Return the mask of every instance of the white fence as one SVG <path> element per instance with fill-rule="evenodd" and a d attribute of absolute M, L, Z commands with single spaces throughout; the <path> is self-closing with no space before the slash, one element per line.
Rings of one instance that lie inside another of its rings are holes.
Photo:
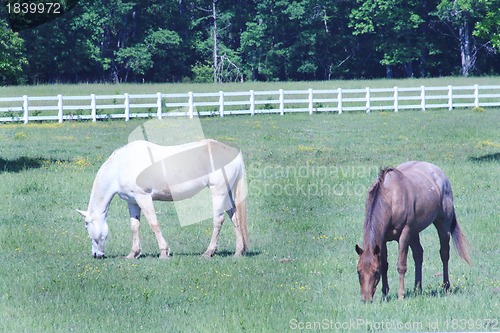
<path fill-rule="evenodd" d="M 99 119 L 120 118 L 127 120 L 137 117 L 153 117 L 184 116 L 189 117 L 209 115 L 247 114 L 276 113 L 283 115 L 290 112 L 307 112 L 311 114 L 318 112 L 332 112 L 359 111 L 370 112 L 376 110 L 394 111 L 416 109 L 424 111 L 428 109 L 448 109 L 468 107 L 500 107 L 500 85 L 490 86 L 473 85 L 475 86 L 408 87 L 350 89 L 318 90 L 291 90 L 231 92 L 166 94 L 161 93 L 136 95 L 126 93 L 121 95 L 53 96 L 27 96 L 7 98 L 0 98 L 0 122 L 23 122 L 53 120 L 61 122 L 66 120 L 90 119 L 95 122 Z"/>

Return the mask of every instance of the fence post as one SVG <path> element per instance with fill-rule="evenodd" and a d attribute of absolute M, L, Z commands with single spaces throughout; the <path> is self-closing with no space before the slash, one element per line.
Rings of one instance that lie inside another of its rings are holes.
<path fill-rule="evenodd" d="M 308 90 L 308 106 L 309 114 L 312 115 L 313 111 L 313 91 L 310 87 Z"/>
<path fill-rule="evenodd" d="M 448 85 L 448 109 L 451 111 L 453 108 L 453 97 L 452 86 L 450 85 Z"/>
<path fill-rule="evenodd" d="M 421 107 L 422 111 L 425 111 L 426 104 L 425 101 L 425 86 L 421 86 L 420 89 L 421 87 Z"/>
<path fill-rule="evenodd" d="M 475 84 L 474 87 L 474 105 L 476 108 L 479 107 L 479 88 L 478 84 Z"/>
<path fill-rule="evenodd" d="M 396 86 L 394 86 L 394 111 L 397 112 L 398 112 L 398 87 Z"/>
<path fill-rule="evenodd" d="M 255 114 L 255 94 L 254 90 L 250 90 L 250 112 L 252 116 Z"/>
<path fill-rule="evenodd" d="M 342 89 L 340 88 L 337 89 L 338 95 L 338 113 L 341 114 L 342 112 Z"/>
<path fill-rule="evenodd" d="M 193 92 L 189 91 L 191 92 L 188 92 L 188 108 L 189 118 L 192 119 L 193 119 L 194 107 L 194 99 Z"/>
<path fill-rule="evenodd" d="M 283 89 L 279 89 L 279 105 L 280 115 L 284 115 L 284 91 Z"/>
<path fill-rule="evenodd" d="M 125 113 L 125 121 L 129 121 L 130 117 L 130 100 L 129 95 L 130 94 L 126 93 L 124 95 L 125 101 L 124 99 Z"/>
<path fill-rule="evenodd" d="M 223 91 L 219 91 L 219 107 L 220 117 L 224 117 L 224 93 Z"/>
<path fill-rule="evenodd" d="M 28 97 L 27 95 L 23 95 L 23 102 L 24 120 L 24 124 L 28 124 L 29 120 L 29 104 Z"/>
<path fill-rule="evenodd" d="M 60 93 L 58 96 L 58 122 L 61 123 L 63 122 L 63 97 Z"/>
<path fill-rule="evenodd" d="M 157 117 L 160 121 L 162 118 L 162 94 L 159 92 L 157 92 Z"/>
<path fill-rule="evenodd" d="M 96 122 L 96 96 L 95 94 L 91 94 L 91 113 L 92 121 L 95 122 Z"/>
<path fill-rule="evenodd" d="M 368 87 L 366 87 L 366 113 L 370 113 L 371 112 L 370 107 L 371 107 L 370 102 L 370 88 Z"/>

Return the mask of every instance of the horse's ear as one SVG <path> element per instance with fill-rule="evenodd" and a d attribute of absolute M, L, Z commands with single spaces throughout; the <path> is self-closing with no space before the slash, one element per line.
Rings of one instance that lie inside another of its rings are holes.
<path fill-rule="evenodd" d="M 88 213 L 85 211 L 80 210 L 76 209 L 76 210 L 79 214 L 85 218 L 87 217 Z"/>
<path fill-rule="evenodd" d="M 363 254 L 363 250 L 356 244 L 355 248 L 358 255 L 361 256 Z"/>
<path fill-rule="evenodd" d="M 378 245 L 376 245 L 373 252 L 375 255 L 379 255 L 381 251 L 380 246 Z"/>

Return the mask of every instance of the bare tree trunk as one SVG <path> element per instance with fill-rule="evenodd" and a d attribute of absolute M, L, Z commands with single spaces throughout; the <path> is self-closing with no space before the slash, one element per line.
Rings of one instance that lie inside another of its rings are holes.
<path fill-rule="evenodd" d="M 410 61 L 406 63 L 405 62 L 404 68 L 405 66 L 406 76 L 408 78 L 413 78 L 414 76 L 414 72 L 413 63 L 414 62 Z"/>
<path fill-rule="evenodd" d="M 217 37 L 217 23 L 216 8 L 216 4 L 217 0 L 213 0 L 212 3 L 212 8 L 213 28 L 213 65 L 214 79 L 214 83 L 217 83 L 218 79 L 217 71 L 218 69 L 218 58 Z"/>
<path fill-rule="evenodd" d="M 120 83 L 119 71 L 117 65 L 115 61 L 113 60 L 110 67 L 111 72 L 110 75 L 111 81 L 114 83 Z"/>
<path fill-rule="evenodd" d="M 467 77 L 474 66 L 474 59 L 472 55 L 471 37 L 469 24 L 466 20 L 459 28 L 460 49 L 461 55 L 461 76 Z"/>
<path fill-rule="evenodd" d="M 392 79 L 393 77 L 393 70 L 392 65 L 386 65 L 386 78 L 388 79 Z"/>

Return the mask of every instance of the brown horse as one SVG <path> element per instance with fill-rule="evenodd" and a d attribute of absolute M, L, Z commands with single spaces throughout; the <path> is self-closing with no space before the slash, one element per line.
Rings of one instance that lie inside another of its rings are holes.
<path fill-rule="evenodd" d="M 384 297 L 389 293 L 389 287 L 387 277 L 388 266 L 386 242 L 396 240 L 399 244 L 399 252 L 397 266 L 399 277 L 398 299 L 404 299 L 404 278 L 407 268 L 408 247 L 411 247 L 415 265 L 415 291 L 422 291 L 422 273 L 423 249 L 420 243 L 419 233 L 433 223 L 437 230 L 440 242 L 440 254 L 443 265 L 443 286 L 447 291 L 450 285 L 448 270 L 450 232 L 459 256 L 470 265 L 470 259 L 468 255 L 468 243 L 457 221 L 453 204 L 453 198 L 451 186 L 447 177 L 439 167 L 426 162 L 411 161 L 402 164 L 395 168 L 387 168 L 381 171 L 369 190 L 366 205 L 363 242 L 364 251 L 356 244 L 356 251 L 359 255 L 358 270 L 362 302 L 372 301 L 377 285 L 382 277 L 382 292 Z"/>

